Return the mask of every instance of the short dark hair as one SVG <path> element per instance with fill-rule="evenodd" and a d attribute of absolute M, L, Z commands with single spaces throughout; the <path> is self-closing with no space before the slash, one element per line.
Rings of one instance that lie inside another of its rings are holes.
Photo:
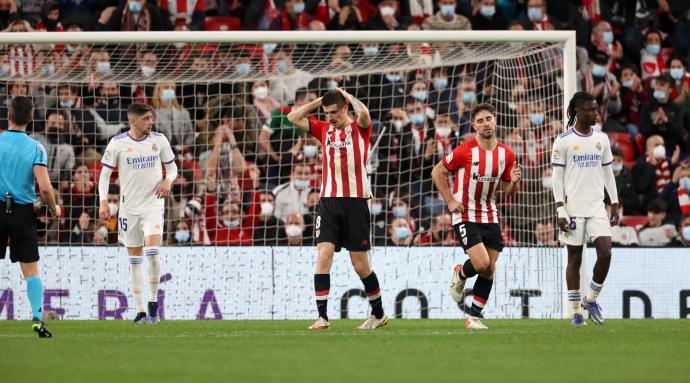
<path fill-rule="evenodd" d="M 338 108 L 340 108 L 345 105 L 345 99 L 339 91 L 332 89 L 325 93 L 322 99 L 322 105 L 325 106 L 336 104 Z"/>
<path fill-rule="evenodd" d="M 137 103 L 133 103 L 128 106 L 127 112 L 128 116 L 139 117 L 143 115 L 148 112 L 153 112 L 153 108 L 150 106 L 145 104 Z"/>
<path fill-rule="evenodd" d="M 669 73 L 663 73 L 656 78 L 656 82 L 662 84 L 670 85 L 672 86 L 675 82 L 675 80 L 671 77 Z"/>
<path fill-rule="evenodd" d="M 471 113 L 471 121 L 474 122 L 475 118 L 478 113 L 482 111 L 486 111 L 488 112 L 493 116 L 495 116 L 496 112 L 496 110 L 494 106 L 488 103 L 479 103 L 472 108 Z"/>
<path fill-rule="evenodd" d="M 667 204 L 663 199 L 659 198 L 655 198 L 649 203 L 647 208 L 648 212 L 657 213 L 665 213 L 667 210 Z"/>
<path fill-rule="evenodd" d="M 11 122 L 15 124 L 15 125 L 24 126 L 28 124 L 31 121 L 33 112 L 33 105 L 32 101 L 28 97 L 22 96 L 18 96 L 11 100 L 10 108 L 11 114 Z"/>

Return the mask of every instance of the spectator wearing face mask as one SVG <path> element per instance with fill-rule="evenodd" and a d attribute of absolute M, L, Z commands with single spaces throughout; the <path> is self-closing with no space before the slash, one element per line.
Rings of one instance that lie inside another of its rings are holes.
<path fill-rule="evenodd" d="M 176 225 L 174 234 L 170 237 L 170 244 L 175 245 L 188 245 L 192 244 L 191 232 L 187 223 L 183 221 L 179 221 Z"/>
<path fill-rule="evenodd" d="M 96 30 L 103 31 L 154 31 L 171 30 L 173 25 L 165 25 L 166 21 L 161 14 L 160 9 L 153 3 L 143 0 L 128 0 L 118 7 L 108 7 L 103 10 L 96 26 Z"/>
<path fill-rule="evenodd" d="M 252 84 L 252 104 L 255 109 L 257 117 L 261 124 L 271 124 L 271 119 L 272 111 L 277 109 L 281 106 L 279 102 L 269 95 L 269 89 L 267 81 L 262 80 L 258 80 Z"/>
<path fill-rule="evenodd" d="M 561 29 L 561 23 L 553 18 L 547 8 L 547 0 L 527 0 L 527 6 L 526 15 L 521 18 L 520 21 L 525 30 L 552 30 Z"/>
<path fill-rule="evenodd" d="M 473 0 L 473 4 L 471 22 L 471 29 L 476 30 L 506 30 L 508 27 L 508 19 L 505 14 L 502 7 L 496 5 L 496 0 Z"/>
<path fill-rule="evenodd" d="M 293 64 L 292 53 L 282 48 L 274 53 L 271 58 L 270 70 L 268 71 L 277 78 L 272 79 L 269 85 L 269 95 L 276 100 L 282 105 L 287 105 L 293 102 L 298 89 L 308 86 L 313 77 L 309 72 L 296 68 Z"/>
<path fill-rule="evenodd" d="M 651 101 L 652 97 L 646 90 L 642 81 L 639 76 L 639 72 L 634 64 L 624 64 L 621 68 L 621 109 L 617 116 L 618 122 L 622 124 L 628 133 L 632 137 L 636 136 L 639 132 L 640 120 L 640 113 L 643 106 Z"/>
<path fill-rule="evenodd" d="M 651 201 L 647 208 L 648 223 L 640 228 L 638 231 L 639 242 L 640 246 L 660 247 L 672 245 L 677 235 L 676 227 L 666 219 L 667 205 L 662 199 L 657 198 Z"/>
<path fill-rule="evenodd" d="M 685 148 L 687 144 L 684 136 L 688 134 L 683 128 L 682 113 L 679 106 L 671 100 L 671 91 L 673 84 L 673 79 L 667 74 L 663 74 L 655 80 L 655 84 L 652 101 L 643 105 L 640 118 L 640 133 L 645 137 L 649 137 L 653 135 L 659 135 L 663 138 L 667 152 L 671 153 L 678 149 L 679 146 Z"/>
<path fill-rule="evenodd" d="M 281 246 L 299 246 L 306 245 L 306 239 L 304 236 L 305 226 L 302 214 L 298 212 L 292 212 L 287 214 L 286 219 L 282 228 L 281 233 L 283 234 L 281 239 L 278 244 Z"/>
<path fill-rule="evenodd" d="M 170 141 L 173 146 L 177 145 L 184 147 L 194 145 L 195 129 L 189 111 L 178 102 L 177 87 L 175 82 L 163 82 L 157 84 L 153 92 L 151 105 L 155 110 L 157 130 L 165 135 Z"/>
<path fill-rule="evenodd" d="M 308 164 L 298 162 L 293 165 L 292 173 L 290 177 L 290 181 L 280 185 L 273 190 L 273 194 L 275 197 L 275 204 L 274 215 L 278 220 L 286 221 L 288 212 L 298 212 L 301 214 L 307 214 L 307 199 L 310 188 L 310 180 L 311 172 Z"/>
<path fill-rule="evenodd" d="M 120 133 L 127 128 L 127 115 L 126 106 L 121 104 L 120 88 L 117 82 L 102 82 L 97 91 L 97 95 L 92 106 L 84 111 L 83 116 L 83 134 L 86 141 L 94 143 L 101 148 L 105 148 L 110 138 Z"/>
<path fill-rule="evenodd" d="M 611 63 L 611 59 L 609 55 L 602 51 L 597 50 L 590 53 L 589 58 L 589 63 L 578 74 L 581 84 L 581 89 L 593 95 L 597 102 L 599 117 L 599 122 L 603 125 L 606 121 L 608 114 L 617 114 L 621 108 L 621 100 L 619 95 L 620 85 L 615 76 L 609 70 Z"/>
<path fill-rule="evenodd" d="M 431 87 L 429 93 L 429 104 L 436 109 L 443 104 L 449 104 L 452 98 L 451 92 L 452 86 L 452 77 L 448 75 L 448 70 L 444 67 L 440 67 L 436 68 L 433 68 L 431 72 L 431 79 L 430 83 Z"/>
<path fill-rule="evenodd" d="M 674 85 L 671 92 L 671 97 L 675 103 L 679 105 L 683 109 L 690 107 L 690 74 L 688 71 L 687 61 L 682 57 L 678 56 L 673 56 L 668 62 L 669 74 L 674 81 Z"/>
<path fill-rule="evenodd" d="M 114 184 L 110 186 L 107 196 L 107 199 L 109 210 L 110 215 L 103 223 L 107 231 L 107 235 L 105 239 L 106 243 L 111 244 L 118 244 L 118 215 L 120 198 L 119 197 L 119 185 Z"/>
<path fill-rule="evenodd" d="M 616 41 L 614 33 L 611 25 L 608 21 L 600 20 L 593 26 L 591 37 L 591 47 L 590 51 L 598 51 L 605 52 L 611 59 L 609 69 L 614 70 L 616 66 L 616 62 L 623 57 L 623 48 L 620 42 Z"/>
<path fill-rule="evenodd" d="M 671 158 L 667 158 L 667 153 L 663 138 L 658 135 L 652 135 L 646 141 L 646 155 L 638 158 L 632 170 L 632 178 L 635 189 L 640 199 L 640 207 L 646 207 L 655 197 L 667 195 L 669 191 L 667 186 L 671 180 L 671 175 L 675 168 L 680 153 L 677 149 Z"/>
<path fill-rule="evenodd" d="M 464 16 L 456 13 L 457 2 L 454 0 L 437 0 L 436 3 L 439 10 L 433 15 L 425 19 L 421 27 L 425 30 L 471 30 L 472 28 L 470 20 Z"/>
<path fill-rule="evenodd" d="M 408 16 L 404 16 L 400 14 L 400 5 L 399 1 L 393 0 L 381 0 L 378 7 L 379 12 L 373 15 L 369 20 L 366 26 L 366 29 L 373 30 L 406 30 L 409 25 L 413 23 L 413 20 Z"/>
<path fill-rule="evenodd" d="M 470 113 L 472 106 L 477 103 L 477 85 L 475 79 L 469 75 L 465 75 L 460 78 L 460 82 L 455 89 L 455 102 L 451 104 L 451 115 L 452 113 L 454 123 L 459 126 L 461 135 L 470 132 Z"/>
<path fill-rule="evenodd" d="M 49 110 L 47 113 L 45 131 L 42 133 L 34 133 L 30 136 L 40 141 L 45 148 L 47 154 L 51 160 L 48 164 L 48 172 L 52 183 L 56 184 L 62 181 L 69 181 L 72 168 L 75 166 L 75 154 L 72 146 L 68 144 L 69 140 L 68 134 L 65 130 L 65 116 L 60 112 L 56 110 Z"/>
<path fill-rule="evenodd" d="M 678 205 L 680 212 L 680 216 L 684 216 L 690 212 L 690 158 L 686 158 L 685 160 L 681 161 L 679 165 L 675 170 L 672 177 L 672 181 L 677 187 Z M 680 221 L 675 216 L 673 221 Z"/>
<path fill-rule="evenodd" d="M 649 29 L 645 32 L 644 41 L 644 47 L 640 54 L 640 67 L 642 71 L 642 80 L 647 82 L 652 79 L 657 77 L 663 73 L 666 68 L 665 61 L 662 51 L 662 36 L 660 31 L 653 29 Z"/>
<path fill-rule="evenodd" d="M 242 211 L 239 204 L 233 201 L 231 196 L 219 207 L 216 191 L 215 183 L 211 182 L 207 183 L 207 191 L 205 197 L 205 218 L 206 228 L 211 243 L 215 245 L 238 246 L 251 246 L 253 241 L 252 238 L 251 227 L 247 227 L 242 217 Z"/>
<path fill-rule="evenodd" d="M 305 0 L 285 0 L 283 7 L 278 16 L 274 18 L 269 27 L 269 30 L 276 31 L 288 31 L 307 30 L 312 17 L 305 11 Z"/>
<path fill-rule="evenodd" d="M 254 221 L 253 244 L 256 246 L 274 246 L 278 244 L 280 227 L 283 226 L 282 222 L 277 219 L 274 215 L 274 197 L 272 193 L 267 191 L 258 194 L 259 209 L 256 215 L 258 216 Z"/>
<path fill-rule="evenodd" d="M 394 218 L 390 224 L 388 230 L 388 237 L 387 246 L 409 246 L 412 244 L 414 235 L 411 230 L 408 222 L 406 218 Z"/>
<path fill-rule="evenodd" d="M 386 243 L 387 231 L 386 223 L 387 219 L 384 204 L 384 199 L 374 196 L 369 200 L 369 210 L 371 215 L 373 243 L 377 246 L 385 246 Z"/>

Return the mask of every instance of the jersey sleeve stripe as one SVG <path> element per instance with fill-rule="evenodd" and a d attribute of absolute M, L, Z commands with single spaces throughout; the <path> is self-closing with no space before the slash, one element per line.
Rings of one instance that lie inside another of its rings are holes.
<path fill-rule="evenodd" d="M 102 165 L 107 167 L 111 169 L 115 169 L 115 167 L 110 165 L 103 162 L 101 162 Z"/>
<path fill-rule="evenodd" d="M 613 161 L 608 161 L 610 162 L 604 163 L 603 162 L 602 166 L 606 166 L 611 164 L 612 162 Z"/>
<path fill-rule="evenodd" d="M 552 163 L 552 167 L 553 166 L 565 167 L 565 164 Z"/>
<path fill-rule="evenodd" d="M 38 163 L 34 163 L 34 166 L 42 166 L 47 168 L 47 165 L 46 164 L 37 162 Z"/>
<path fill-rule="evenodd" d="M 174 162 L 176 160 L 174 158 L 171 160 L 163 163 L 165 164 L 169 164 Z"/>

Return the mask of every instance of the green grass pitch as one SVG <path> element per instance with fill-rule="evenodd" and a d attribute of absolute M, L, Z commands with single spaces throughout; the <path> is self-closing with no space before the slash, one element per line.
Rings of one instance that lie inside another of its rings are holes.
<path fill-rule="evenodd" d="M 156 325 L 135 326 L 125 321 L 53 321 L 48 324 L 56 336 L 51 339 L 38 339 L 27 321 L 0 321 L 0 380 L 7 383 L 36 382 L 295 382 L 455 382 L 690 382 L 690 320 L 610 320 L 602 327 L 590 323 L 585 328 L 572 328 L 566 320 L 486 320 L 489 331 L 467 331 L 462 320 L 391 320 L 387 327 L 370 333 L 357 332 L 354 328 L 360 321 L 334 320 L 330 330 L 319 333 L 307 332 L 308 321 L 164 321 Z"/>

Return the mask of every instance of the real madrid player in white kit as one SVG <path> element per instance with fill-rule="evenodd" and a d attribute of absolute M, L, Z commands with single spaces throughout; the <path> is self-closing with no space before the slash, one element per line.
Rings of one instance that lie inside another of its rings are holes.
<path fill-rule="evenodd" d="M 120 186 L 120 202 L 118 214 L 118 228 L 119 240 L 128 250 L 130 270 L 130 287 L 138 311 L 133 323 L 155 323 L 159 320 L 157 298 L 160 274 L 159 248 L 161 244 L 164 225 L 164 198 L 169 197 L 172 183 L 177 175 L 177 168 L 174 161 L 175 157 L 168 140 L 163 134 L 151 131 L 154 121 L 153 108 L 142 104 L 131 104 L 128 108 L 129 131 L 113 137 L 109 142 L 102 158 L 103 167 L 99 181 L 99 217 L 106 220 L 110 214 L 107 199 L 110 179 L 113 169 L 117 168 Z M 144 298 L 144 255 L 146 255 L 149 291 L 148 316 Z M 162 172 L 163 164 L 166 170 L 165 179 Z"/>
<path fill-rule="evenodd" d="M 593 96 L 585 92 L 577 92 L 568 105 L 568 130 L 557 137 L 552 147 L 553 189 L 558 215 L 558 223 L 560 230 L 559 241 L 567 245 L 568 261 L 566 272 L 566 280 L 568 291 L 568 299 L 574 312 L 571 324 L 578 326 L 586 324 L 580 308 L 587 310 L 595 324 L 604 324 L 601 307 L 596 303 L 609 269 L 611 258 L 611 226 L 618 224 L 618 202 L 616 186 L 611 164 L 613 160 L 608 135 L 592 127 L 598 121 L 597 104 Z M 597 258 L 587 296 L 580 297 L 580 270 L 583 248 L 591 238 L 597 251 Z M 611 202 L 611 214 L 608 218 L 604 204 L 604 187 L 608 192 Z"/>

